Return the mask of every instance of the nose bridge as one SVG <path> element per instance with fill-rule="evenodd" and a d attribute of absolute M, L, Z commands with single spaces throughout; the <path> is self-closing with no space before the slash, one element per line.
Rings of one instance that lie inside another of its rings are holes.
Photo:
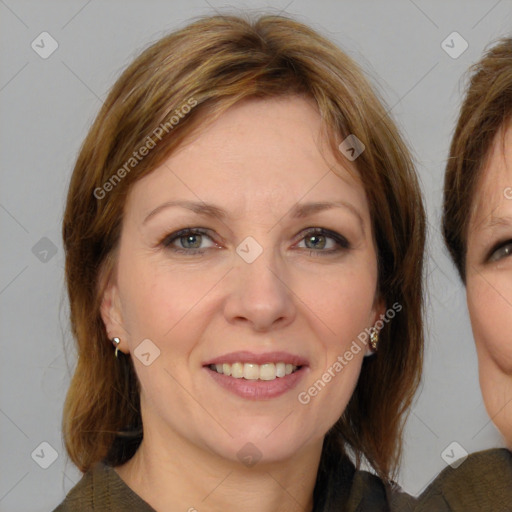
<path fill-rule="evenodd" d="M 252 323 L 256 329 L 264 329 L 269 327 L 278 320 L 283 323 L 292 320 L 294 315 L 293 297 L 286 283 L 286 262 L 281 259 L 279 251 L 275 250 L 270 242 L 271 236 L 265 236 L 269 245 L 264 246 L 253 237 L 248 237 L 242 241 L 236 249 L 235 268 L 233 274 L 233 285 L 227 305 L 226 312 L 231 319 L 242 318 Z"/>
<path fill-rule="evenodd" d="M 279 252 L 273 248 L 269 235 L 265 247 L 257 242 L 255 238 L 249 236 L 237 246 L 237 253 L 238 257 L 235 265 L 241 277 L 240 286 L 249 291 L 260 293 L 267 293 L 281 295 L 283 286 L 282 278 L 279 274 L 285 272 L 285 267 L 280 257 Z"/>

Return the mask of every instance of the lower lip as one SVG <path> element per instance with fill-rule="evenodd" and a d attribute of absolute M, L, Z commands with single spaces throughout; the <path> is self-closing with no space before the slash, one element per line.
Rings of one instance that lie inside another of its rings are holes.
<path fill-rule="evenodd" d="M 302 378 L 307 368 L 303 366 L 293 373 L 270 381 L 239 379 L 219 373 L 207 367 L 203 367 L 217 383 L 234 394 L 246 399 L 259 400 L 271 399 L 279 396 L 294 388 Z"/>

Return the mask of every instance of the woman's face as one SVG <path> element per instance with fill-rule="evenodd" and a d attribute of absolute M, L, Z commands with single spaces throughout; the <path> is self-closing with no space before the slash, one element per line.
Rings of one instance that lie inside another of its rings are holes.
<path fill-rule="evenodd" d="M 505 437 L 508 446 L 512 448 L 512 182 L 512 128 L 508 127 L 504 134 L 500 132 L 496 138 L 478 184 L 469 226 L 466 273 L 467 277 L 467 298 L 470 316 L 478 354 L 480 382 L 487 410 L 493 421 Z"/>
<path fill-rule="evenodd" d="M 120 349 L 131 354 L 141 386 L 141 402 L 145 439 L 158 439 L 167 446 L 190 446 L 232 460 L 248 457 L 270 461 L 283 460 L 304 449 L 318 448 L 327 430 L 339 419 L 356 385 L 365 348 L 349 350 L 360 333 L 374 324 L 384 309 L 376 303 L 377 263 L 368 204 L 363 186 L 330 155 L 323 158 L 319 148 L 320 116 L 309 101 L 296 97 L 267 100 L 251 100 L 231 108 L 160 166 L 133 186 L 127 200 L 116 268 L 103 302 L 102 313 L 109 335 L 121 337 Z"/>

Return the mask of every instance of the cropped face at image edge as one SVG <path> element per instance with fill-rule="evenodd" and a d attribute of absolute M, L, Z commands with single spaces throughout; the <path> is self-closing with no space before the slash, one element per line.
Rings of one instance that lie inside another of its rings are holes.
<path fill-rule="evenodd" d="M 512 124 L 505 124 L 498 132 L 489 150 L 488 159 L 482 169 L 475 195 L 473 209 L 468 229 L 466 276 L 467 301 L 479 362 L 479 378 L 485 404 L 489 415 L 503 436 L 508 447 L 512 448 L 512 344 L 510 344 L 512 291 L 512 189 L 509 185 L 512 181 Z"/>

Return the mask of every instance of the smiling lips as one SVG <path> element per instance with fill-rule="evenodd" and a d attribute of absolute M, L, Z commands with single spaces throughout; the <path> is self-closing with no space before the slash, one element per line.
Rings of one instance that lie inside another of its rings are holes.
<path fill-rule="evenodd" d="M 282 362 L 274 363 L 266 363 L 261 365 L 253 363 L 245 363 L 237 362 L 233 364 L 226 363 L 220 364 L 213 364 L 209 365 L 210 369 L 215 371 L 218 373 L 238 379 L 270 381 L 274 380 L 277 378 L 282 378 L 295 372 L 299 367 L 291 364 Z"/>
<path fill-rule="evenodd" d="M 203 366 L 216 383 L 231 392 L 243 398 L 257 400 L 275 398 L 295 387 L 298 383 L 308 373 L 309 363 L 305 358 L 285 352 L 274 352 L 262 354 L 256 354 L 246 351 L 240 351 L 235 353 L 226 354 L 205 362 Z"/>

